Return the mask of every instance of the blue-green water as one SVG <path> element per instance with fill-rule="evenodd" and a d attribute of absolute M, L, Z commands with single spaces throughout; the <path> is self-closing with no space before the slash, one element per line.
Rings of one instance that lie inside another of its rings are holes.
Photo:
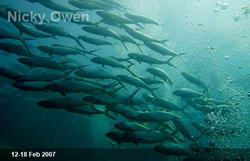
<path fill-rule="evenodd" d="M 166 39 L 170 40 L 164 44 L 170 49 L 178 53 L 185 53 L 174 59 L 172 63 L 177 67 L 176 69 L 166 65 L 154 65 L 138 64 L 130 69 L 140 76 L 150 76 L 145 69 L 149 67 L 158 67 L 166 71 L 174 82 L 173 86 L 168 88 L 162 87 L 156 91 L 156 95 L 173 101 L 181 106 L 185 106 L 185 101 L 173 95 L 173 91 L 180 88 L 191 88 L 201 92 L 202 90 L 184 79 L 180 73 L 184 71 L 192 74 L 196 76 L 205 83 L 209 90 L 209 97 L 215 99 L 227 101 L 238 105 L 233 110 L 234 115 L 230 116 L 231 122 L 227 120 L 227 124 L 232 124 L 246 131 L 236 136 L 213 138 L 212 141 L 216 142 L 217 146 L 225 148 L 249 148 L 249 144 L 250 140 L 248 134 L 250 87 L 250 53 L 250 32 L 249 28 L 250 24 L 250 17 L 244 13 L 243 7 L 250 4 L 248 0 L 242 0 L 235 2 L 227 0 L 222 0 L 220 6 L 216 0 L 204 1 L 206 0 L 181 0 L 177 1 L 173 0 L 119 0 L 120 3 L 126 7 L 128 12 L 144 16 L 159 22 L 160 26 L 152 25 L 146 25 L 142 32 L 161 40 Z M 114 147 L 111 140 L 104 136 L 106 133 L 114 129 L 113 124 L 116 122 L 102 115 L 88 116 L 70 113 L 65 111 L 57 110 L 51 110 L 39 107 L 36 102 L 46 99 L 60 97 L 60 94 L 49 92 L 38 92 L 22 91 L 10 86 L 14 82 L 0 76 L 0 125 L 1 130 L 0 135 L 0 143 L 4 146 L 27 148 L 107 148 Z M 94 54 L 106 57 L 111 56 L 126 57 L 127 52 L 119 41 L 113 39 L 105 38 L 109 41 L 114 43 L 117 49 L 107 46 L 96 46 L 84 44 L 88 50 L 101 49 Z M 25 73 L 37 72 L 40 69 L 34 68 L 30 68 L 16 61 L 18 56 L 0 50 L 0 66 L 21 70 Z M 56 39 L 50 38 L 38 38 L 27 42 L 31 51 L 39 55 L 47 55 L 36 49 L 37 45 L 49 45 L 55 43 L 77 46 L 76 42 L 68 38 L 58 37 Z M 1 0 L 0 3 L 8 5 L 16 9 L 41 13 L 50 14 L 51 10 L 37 3 L 33 4 L 24 0 L 14 1 Z M 85 32 L 81 29 L 82 26 L 67 22 L 59 22 L 66 30 L 76 36 L 83 35 L 93 36 Z M 75 64 L 87 64 L 97 69 L 101 69 L 101 65 L 95 65 L 85 58 L 81 56 L 69 56 L 68 58 Z M 187 111 L 192 119 L 198 121 L 202 121 L 204 115 L 187 107 Z M 1 27 L 9 31 L 18 33 L 17 29 L 12 24 L 1 18 Z M 160 55 L 144 46 L 143 47 L 144 54 L 164 60 L 169 58 Z M 96 15 L 94 11 L 82 11 L 88 14 L 91 22 L 97 22 L 100 18 Z M 128 74 L 123 70 L 106 67 L 104 69 L 112 72 L 116 74 Z M 139 52 L 135 45 L 127 44 L 130 52 Z M 126 33 L 123 30 L 103 24 L 99 24 L 118 32 Z M 52 0 L 69 7 L 75 9 L 64 0 Z M 149 91 L 141 90 L 136 97 L 143 99 L 141 95 Z M 132 144 L 126 144 L 121 146 L 125 148 L 138 147 Z M 110 11 L 118 15 L 122 15 L 124 11 Z M 82 94 L 68 94 L 76 98 L 80 98 Z M 205 137 L 199 142 L 204 142 L 211 141 Z M 127 85 L 131 92 L 136 88 Z M 150 145 L 139 145 L 140 147 L 153 147 Z M 156 107 L 148 104 L 151 109 Z M 94 36 L 95 37 L 105 39 L 100 36 Z M 6 42 L 13 40 L 0 40 Z M 30 37 L 25 34 L 24 37 Z M 192 131 L 192 127 L 188 127 Z"/>

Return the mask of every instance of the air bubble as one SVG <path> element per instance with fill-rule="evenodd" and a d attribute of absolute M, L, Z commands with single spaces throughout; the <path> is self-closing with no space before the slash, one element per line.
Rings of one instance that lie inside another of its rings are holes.
<path fill-rule="evenodd" d="M 236 14 L 238 15 L 235 15 L 233 19 L 235 20 L 233 21 L 239 21 L 240 19 L 240 15 Z"/>
<path fill-rule="evenodd" d="M 219 12 L 219 10 L 220 9 L 216 8 L 215 7 L 214 12 Z"/>
<path fill-rule="evenodd" d="M 228 8 L 229 4 L 228 3 L 224 3 L 221 5 L 221 9 L 224 10 Z"/>
<path fill-rule="evenodd" d="M 217 6 L 221 6 L 222 2 L 221 1 L 217 1 L 216 4 Z"/>

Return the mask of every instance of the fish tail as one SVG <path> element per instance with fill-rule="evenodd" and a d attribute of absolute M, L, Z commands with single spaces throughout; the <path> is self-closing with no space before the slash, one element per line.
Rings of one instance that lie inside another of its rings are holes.
<path fill-rule="evenodd" d="M 89 55 L 98 56 L 92 53 L 102 50 L 100 49 L 97 49 L 93 50 L 87 52 Z"/>
<path fill-rule="evenodd" d="M 185 108 L 182 108 L 181 111 L 186 117 L 191 119 L 189 114 L 185 111 Z"/>
<path fill-rule="evenodd" d="M 111 43 L 111 47 L 112 45 L 115 49 L 115 50 L 119 51 L 117 47 L 116 47 L 114 43 Z"/>
<path fill-rule="evenodd" d="M 163 24 L 159 24 L 158 22 L 154 22 L 152 23 L 158 26 L 163 26 Z"/>
<path fill-rule="evenodd" d="M 163 84 L 168 88 L 168 84 L 164 81 L 163 80 Z"/>
<path fill-rule="evenodd" d="M 72 69 L 70 70 L 66 70 L 64 73 L 67 77 L 72 74 L 73 74 L 78 70 L 80 69 Z"/>
<path fill-rule="evenodd" d="M 117 120 L 117 119 L 108 113 L 106 112 L 102 113 L 105 114 L 105 115 L 113 120 Z"/>
<path fill-rule="evenodd" d="M 135 24 L 142 29 L 145 29 L 143 26 L 138 23 Z"/>
<path fill-rule="evenodd" d="M 143 54 L 143 51 L 140 46 L 142 46 L 140 44 L 136 44 L 137 47 L 142 54 Z"/>
<path fill-rule="evenodd" d="M 196 142 L 204 136 L 204 134 L 200 134 L 199 136 L 195 137 L 193 137 L 192 141 Z"/>
<path fill-rule="evenodd" d="M 118 120 L 116 118 L 112 116 L 106 111 L 105 111 L 98 109 L 93 105 L 89 106 L 96 111 L 101 113 L 114 120 Z"/>
<path fill-rule="evenodd" d="M 138 76 L 134 73 L 128 68 L 127 67 L 127 71 L 132 75 L 136 77 Z"/>
<path fill-rule="evenodd" d="M 130 68 L 134 65 L 136 65 L 130 61 L 130 58 L 125 58 L 121 61 L 124 62 L 126 62 L 130 64 L 126 67 L 129 68 Z"/>
<path fill-rule="evenodd" d="M 117 88 L 113 91 L 116 93 L 120 91 L 120 90 L 124 88 L 122 86 Z"/>
<path fill-rule="evenodd" d="M 182 107 L 182 111 L 184 111 L 187 107 L 191 106 L 190 103 L 186 102 L 188 103 L 186 105 Z"/>
<path fill-rule="evenodd" d="M 81 69 L 86 67 L 90 65 L 82 65 L 78 67 L 75 69 L 81 70 Z"/>
<path fill-rule="evenodd" d="M 138 92 L 139 92 L 140 88 L 136 89 L 127 99 L 128 100 L 132 100 Z"/>
<path fill-rule="evenodd" d="M 36 40 L 34 38 L 24 38 L 20 41 L 25 41 Z"/>
<path fill-rule="evenodd" d="M 178 68 L 176 66 L 171 63 L 171 61 L 176 57 L 174 56 L 172 57 L 166 61 L 166 65 L 167 63 L 168 65 L 173 67 L 176 68 Z"/>
<path fill-rule="evenodd" d="M 126 67 L 131 68 L 134 64 L 135 66 L 135 64 L 128 60 L 127 62 L 130 64 Z"/>
<path fill-rule="evenodd" d="M 127 51 L 129 51 L 127 47 L 123 41 L 121 41 L 121 42 L 126 50 Z"/>
<path fill-rule="evenodd" d="M 25 41 L 24 39 L 19 40 L 21 41 L 24 46 L 28 51 L 30 55 L 31 56 L 35 56 L 31 51 L 29 47 Z"/>
<path fill-rule="evenodd" d="M 179 53 L 178 56 L 182 56 L 187 54 L 183 52 L 181 53 Z"/>
<path fill-rule="evenodd" d="M 109 88 L 117 86 L 119 83 L 118 84 L 115 80 L 115 82 L 112 82 L 104 86 L 105 88 Z"/>
<path fill-rule="evenodd" d="M 204 88 L 203 94 L 204 94 L 208 97 L 209 97 L 208 88 Z"/>
<path fill-rule="evenodd" d="M 100 20 L 100 21 L 93 24 L 96 26 L 98 26 L 101 22 L 102 24 L 102 20 Z"/>
<path fill-rule="evenodd" d="M 20 40 L 25 47 L 26 48 L 29 50 L 29 48 L 27 44 L 23 38 L 20 38 Z"/>
<path fill-rule="evenodd" d="M 161 40 L 161 44 L 162 42 L 163 44 L 169 41 L 168 39 L 163 39 L 165 40 Z"/>
<path fill-rule="evenodd" d="M 166 139 L 167 139 L 172 136 L 173 136 L 178 133 L 178 129 L 177 128 L 172 132 L 170 133 L 164 130 L 161 131 L 161 133 L 165 135 Z"/>
<path fill-rule="evenodd" d="M 113 120 L 117 120 L 114 116 L 110 115 L 107 110 L 103 110 L 105 111 L 97 109 L 93 106 L 91 106 L 94 110 L 98 111 L 107 116 L 107 117 L 112 119 Z"/>
<path fill-rule="evenodd" d="M 79 39 L 78 38 L 80 37 L 73 37 L 73 38 L 76 42 L 82 49 L 86 50 L 86 49 L 81 43 Z"/>
<path fill-rule="evenodd" d="M 152 88 L 151 90 L 150 88 L 150 93 L 155 97 L 157 97 L 154 91 L 160 89 L 158 88 Z"/>
<path fill-rule="evenodd" d="M 169 79 L 168 81 L 171 87 L 172 85 L 173 87 L 173 81 Z"/>
<path fill-rule="evenodd" d="M 105 106 L 105 113 L 106 113 L 113 110 L 115 107 L 116 106 Z"/>
<path fill-rule="evenodd" d="M 127 87 L 118 79 L 117 80 L 119 84 L 120 84 L 122 88 L 128 91 Z"/>
<path fill-rule="evenodd" d="M 50 37 L 54 39 L 57 40 L 56 36 L 54 35 L 53 35 Z"/>
<path fill-rule="evenodd" d="M 171 87 L 172 87 L 173 83 L 169 78 L 164 79 L 162 80 Z"/>
<path fill-rule="evenodd" d="M 83 40 L 83 36 L 81 35 L 77 37 L 76 36 L 77 41 Z"/>

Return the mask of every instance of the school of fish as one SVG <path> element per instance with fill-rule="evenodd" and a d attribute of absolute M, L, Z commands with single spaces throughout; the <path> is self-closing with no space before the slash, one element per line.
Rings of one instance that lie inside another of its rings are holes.
<path fill-rule="evenodd" d="M 19 41 L 19 43 L 0 41 L 0 50 L 17 56 L 17 63 L 24 65 L 27 69 L 41 69 L 40 72 L 31 73 L 27 72 L 21 72 L 14 68 L 0 68 L 0 75 L 12 81 L 12 86 L 20 90 L 36 92 L 58 93 L 58 96 L 37 102 L 38 106 L 51 110 L 58 110 L 90 116 L 95 115 L 102 115 L 114 121 L 113 130 L 106 133 L 106 137 L 118 145 L 129 144 L 148 144 L 154 150 L 167 156 L 176 156 L 183 159 L 195 156 L 199 147 L 199 141 L 205 138 L 209 140 L 208 147 L 213 149 L 214 145 L 211 138 L 219 136 L 230 136 L 242 133 L 241 129 L 228 127 L 221 128 L 214 125 L 218 117 L 229 118 L 231 113 L 231 107 L 237 106 L 224 100 L 218 100 L 209 96 L 209 87 L 198 76 L 181 69 L 182 73 L 177 73 L 192 87 L 196 86 L 199 91 L 186 86 L 178 89 L 171 88 L 175 83 L 166 70 L 178 69 L 173 60 L 186 56 L 185 54 L 176 52 L 166 46 L 167 38 L 155 38 L 149 34 L 145 33 L 144 28 L 151 25 L 160 26 L 160 22 L 143 16 L 130 13 L 128 9 L 117 0 L 68 0 L 69 8 L 51 0 L 25 0 L 33 4 L 38 4 L 63 14 L 68 13 L 76 14 L 88 10 L 94 12 L 100 21 L 96 22 L 70 22 L 78 25 L 82 32 L 75 35 L 69 32 L 64 26 L 48 21 L 42 24 L 19 22 L 9 22 L 18 30 L 19 34 L 2 29 L 0 31 L 1 40 L 10 39 Z M 75 41 L 75 46 L 59 43 L 47 45 L 38 44 L 35 49 L 43 54 L 36 54 L 30 47 L 28 42 L 38 39 L 59 39 L 63 37 Z M 100 55 L 103 46 L 109 46 L 119 53 L 118 46 L 127 52 L 122 57 L 118 54 L 110 56 Z M 7 20 L 8 12 L 18 11 L 20 9 L 2 5 L 0 9 L 0 17 Z M 72 55 L 80 56 L 89 63 L 78 64 L 67 58 Z M 171 93 L 172 97 L 179 99 L 182 103 L 164 97 L 156 91 L 160 89 Z M 200 122 L 191 117 L 190 111 L 201 114 L 204 120 Z M 138 72 L 142 63 L 150 65 L 144 71 Z M 79 99 L 70 96 L 73 92 L 83 97 Z M 87 45 L 92 45 L 97 48 L 93 50 L 88 49 Z M 134 49 L 128 48 L 127 43 L 135 45 Z M 158 59 L 158 54 L 166 59 Z M 146 48 L 150 53 L 144 51 Z M 139 73 L 148 73 L 143 75 Z"/>

